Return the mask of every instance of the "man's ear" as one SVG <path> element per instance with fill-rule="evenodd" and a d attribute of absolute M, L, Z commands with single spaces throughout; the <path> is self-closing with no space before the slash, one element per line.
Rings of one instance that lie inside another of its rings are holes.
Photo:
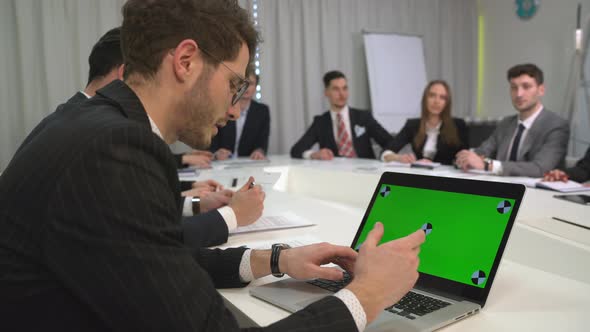
<path fill-rule="evenodd" d="M 544 96 L 545 94 L 545 88 L 544 84 L 540 84 L 542 85 L 539 85 L 539 96 Z"/>
<path fill-rule="evenodd" d="M 173 59 L 173 66 L 175 77 L 180 81 L 184 81 L 192 77 L 198 77 L 203 69 L 203 60 L 197 44 L 193 39 L 185 39 L 179 43 L 177 47 L 172 51 Z"/>
<path fill-rule="evenodd" d="M 117 77 L 119 80 L 123 80 L 125 66 L 126 65 L 122 64 L 118 67 L 117 72 Z"/>

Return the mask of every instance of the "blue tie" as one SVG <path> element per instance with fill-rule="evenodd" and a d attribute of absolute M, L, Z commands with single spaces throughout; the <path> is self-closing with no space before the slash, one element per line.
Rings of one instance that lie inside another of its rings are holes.
<path fill-rule="evenodd" d="M 509 159 L 509 161 L 515 161 L 517 160 L 519 144 L 523 133 L 525 129 L 525 126 L 521 123 L 518 128 L 516 135 L 513 142 Z"/>

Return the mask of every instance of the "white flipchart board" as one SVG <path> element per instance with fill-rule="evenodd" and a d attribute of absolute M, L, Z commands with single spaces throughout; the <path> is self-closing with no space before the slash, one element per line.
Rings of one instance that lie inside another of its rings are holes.
<path fill-rule="evenodd" d="M 423 90 L 427 83 L 422 37 L 417 36 L 389 33 L 376 33 L 366 32 L 363 34 L 365 48 L 372 109 L 374 117 L 380 122 L 382 126 L 390 132 L 399 132 L 407 119 L 411 117 L 420 117 L 420 104 Z"/>

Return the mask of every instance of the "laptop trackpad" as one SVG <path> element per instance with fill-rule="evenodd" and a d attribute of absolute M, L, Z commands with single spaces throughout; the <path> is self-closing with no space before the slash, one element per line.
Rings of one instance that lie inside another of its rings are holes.
<path fill-rule="evenodd" d="M 294 312 L 304 308 L 310 304 L 315 302 L 326 296 L 333 294 L 333 293 L 301 281 L 297 281 L 293 279 L 286 279 L 277 282 L 271 283 L 256 287 L 250 290 L 251 295 L 271 303 L 289 311 Z"/>

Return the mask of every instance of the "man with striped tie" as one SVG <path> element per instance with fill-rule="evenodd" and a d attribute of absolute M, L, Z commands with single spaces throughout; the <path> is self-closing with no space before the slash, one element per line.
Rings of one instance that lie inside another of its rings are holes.
<path fill-rule="evenodd" d="M 390 134 L 374 119 L 371 112 L 355 109 L 348 106 L 348 100 L 349 94 L 347 80 L 344 74 L 339 71 L 330 71 L 324 75 L 323 79 L 325 88 L 324 94 L 328 98 L 330 105 L 330 110 L 314 118 L 312 125 L 291 149 L 291 157 L 296 158 L 330 160 L 335 156 L 353 158 L 365 158 L 376 159 L 372 147 L 371 139 L 375 140 L 383 148 L 392 138 Z M 315 143 L 319 143 L 319 150 L 315 151 L 311 149 Z"/>

